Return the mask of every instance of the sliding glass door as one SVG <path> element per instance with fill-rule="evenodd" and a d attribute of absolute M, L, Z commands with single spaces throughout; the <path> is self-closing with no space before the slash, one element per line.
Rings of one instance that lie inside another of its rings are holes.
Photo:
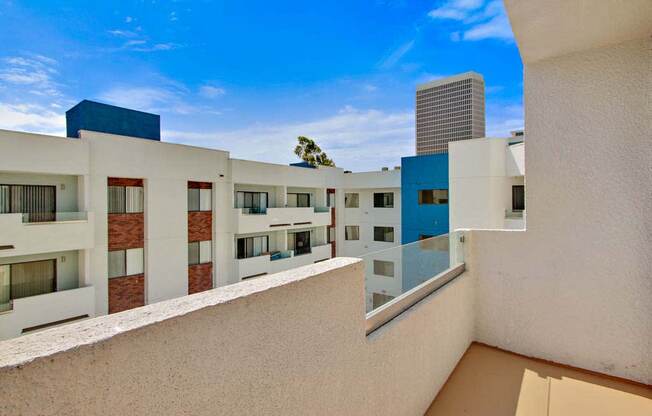
<path fill-rule="evenodd" d="M 56 217 L 56 186 L 32 185 L 0 185 L 0 213 L 22 213 L 26 215 L 26 222 L 39 222 L 54 221 Z"/>
<path fill-rule="evenodd" d="M 311 240 L 310 231 L 301 231 L 301 232 L 288 233 L 288 240 L 289 248 L 294 250 L 294 254 L 297 255 L 307 254 L 311 252 Z"/>
<path fill-rule="evenodd" d="M 255 237 L 237 238 L 237 258 L 241 259 L 259 256 L 265 253 L 269 253 L 269 236 L 259 236 Z"/>
<path fill-rule="evenodd" d="M 56 291 L 56 260 L 53 259 L 37 261 L 0 265 L 0 311 L 6 310 L 11 300 L 16 299 L 50 293 Z"/>
<path fill-rule="evenodd" d="M 247 209 L 249 214 L 265 214 L 268 207 L 268 192 L 258 192 L 236 191 L 236 208 L 243 208 Z"/>

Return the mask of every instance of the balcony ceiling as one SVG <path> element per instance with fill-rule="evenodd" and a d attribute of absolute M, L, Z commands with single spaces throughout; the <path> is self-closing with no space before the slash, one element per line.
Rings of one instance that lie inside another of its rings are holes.
<path fill-rule="evenodd" d="M 652 0 L 553 0 L 505 0 L 510 22 L 524 63 L 528 63 L 556 56 L 652 36 Z"/>

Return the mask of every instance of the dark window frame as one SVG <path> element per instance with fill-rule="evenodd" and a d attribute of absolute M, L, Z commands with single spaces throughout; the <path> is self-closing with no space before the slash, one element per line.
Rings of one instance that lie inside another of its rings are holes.
<path fill-rule="evenodd" d="M 297 202 L 296 207 L 299 208 L 306 208 L 311 207 L 311 195 L 310 193 L 302 192 L 288 192 L 287 195 L 296 195 L 297 199 Z M 300 196 L 305 197 L 307 197 L 307 205 L 300 205 L 299 202 L 299 198 Z"/>
<path fill-rule="evenodd" d="M 373 197 L 373 208 L 394 208 L 394 192 L 374 192 Z"/>
<path fill-rule="evenodd" d="M 512 185 L 512 212 L 521 212 L 525 210 L 525 185 Z M 516 203 L 520 201 L 522 203 Z"/>
<path fill-rule="evenodd" d="M 237 197 L 238 193 L 243 193 L 243 206 L 237 208 L 240 209 L 245 208 L 250 210 L 256 208 L 253 205 L 254 195 L 266 194 L 266 205 L 264 209 L 259 206 L 258 208 L 258 212 L 250 212 L 253 213 L 266 213 L 267 208 L 269 208 L 269 193 L 266 191 L 235 191 L 235 197 L 237 203 Z M 251 195 L 251 206 L 247 206 L 247 194 Z M 258 199 L 260 206 L 260 195 Z"/>
<path fill-rule="evenodd" d="M 395 231 L 393 226 L 374 226 L 374 241 L 377 242 L 388 242 L 393 243 L 395 240 Z M 387 240 L 387 236 L 391 231 L 391 240 Z M 379 239 L 379 236 L 381 232 L 382 234 L 382 239 Z"/>
<path fill-rule="evenodd" d="M 28 222 L 44 222 L 53 221 L 56 219 L 57 205 L 57 185 L 17 184 L 5 184 L 0 184 L 0 186 L 4 186 L 9 187 L 9 212 L 5 213 L 13 213 L 28 214 Z M 21 189 L 21 212 L 17 212 L 12 209 L 14 205 L 12 187 L 31 188 L 46 188 L 52 190 L 52 211 L 36 212 L 25 212 L 23 196 L 23 192 Z M 30 213 L 39 214 L 32 220 Z"/>
<path fill-rule="evenodd" d="M 43 294 L 53 293 L 57 291 L 58 279 L 58 263 L 57 258 L 48 258 L 50 259 L 35 260 L 19 262 L 12 263 L 0 264 L 0 266 L 9 266 L 9 301 L 28 297 L 37 296 Z M 52 262 L 53 266 L 52 290 L 49 292 L 45 292 L 28 296 L 15 297 L 14 292 L 13 283 L 12 285 L 13 277 L 13 269 L 12 271 L 14 265 L 35 263 L 39 263 L 42 262 Z"/>
<path fill-rule="evenodd" d="M 143 214 L 145 206 L 144 195 L 144 186 L 128 185 L 107 185 L 107 214 Z M 142 206 L 140 211 L 127 212 L 127 193 L 126 191 L 128 187 L 133 188 L 142 188 L 143 195 Z M 120 188 L 123 195 L 123 202 L 120 211 L 111 211 L 109 197 L 110 199 L 110 188 Z"/>
<path fill-rule="evenodd" d="M 269 251 L 269 235 L 260 235 L 262 236 L 241 237 L 236 239 L 236 259 L 244 259 L 256 257 L 260 256 L 246 256 L 246 240 L 251 239 L 253 244 L 253 238 L 260 238 L 265 237 L 266 239 L 267 250 Z M 240 242 L 242 239 L 244 246 L 244 253 L 241 252 L 240 247 Z"/>
<path fill-rule="evenodd" d="M 435 189 L 424 189 L 418 190 L 418 205 L 449 205 L 449 189 L 439 188 Z M 445 191 L 446 195 L 446 199 L 439 198 L 435 198 L 435 191 Z"/>

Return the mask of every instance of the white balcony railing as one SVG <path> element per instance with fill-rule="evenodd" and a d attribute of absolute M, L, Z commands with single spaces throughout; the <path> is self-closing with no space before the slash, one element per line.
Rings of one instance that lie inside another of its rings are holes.
<path fill-rule="evenodd" d="M 331 221 L 330 211 L 328 208 L 302 207 L 298 208 L 294 207 L 287 207 L 285 208 L 267 208 L 265 212 L 261 212 L 253 214 L 247 208 L 234 208 L 234 215 L 237 226 L 236 233 L 240 234 L 257 232 L 269 230 L 300 228 L 308 226 L 323 226 L 330 225 Z"/>
<path fill-rule="evenodd" d="M 0 214 L 0 246 L 5 247 L 0 252 L 0 257 L 26 255 L 47 252 L 85 249 L 93 247 L 94 233 L 92 212 L 65 212 L 54 215 L 51 221 L 30 222 L 29 214 L 14 213 L 10 214 Z"/>
<path fill-rule="evenodd" d="M 60 291 L 17 299 L 13 300 L 4 313 L 0 314 L 0 339 L 12 338 L 21 335 L 24 330 L 76 318 L 94 316 L 95 304 L 94 286 L 87 286 L 78 288 Z"/>
<path fill-rule="evenodd" d="M 278 254 L 269 254 L 243 259 L 235 259 L 238 272 L 239 279 L 266 274 L 271 274 L 314 263 L 314 262 L 331 258 L 331 244 L 325 244 L 311 247 L 310 253 L 300 255 L 296 255 L 292 250 L 285 251 Z"/>

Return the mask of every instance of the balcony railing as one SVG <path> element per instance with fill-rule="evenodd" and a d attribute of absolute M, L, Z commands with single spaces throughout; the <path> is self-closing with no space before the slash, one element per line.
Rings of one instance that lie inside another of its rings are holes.
<path fill-rule="evenodd" d="M 273 261 L 279 260 L 287 258 L 292 258 L 293 254 L 292 250 L 286 250 L 284 251 L 280 251 L 272 252 L 270 255 L 270 260 Z"/>
<path fill-rule="evenodd" d="M 371 332 L 390 320 L 414 304 L 443 286 L 464 272 L 463 243 L 463 233 L 454 232 L 395 247 L 361 256 L 365 263 L 365 282 L 367 321 L 367 333 Z"/>
<path fill-rule="evenodd" d="M 241 210 L 243 215 L 266 215 L 270 208 L 274 209 L 283 208 L 312 208 L 315 213 L 330 213 L 330 207 L 277 207 L 269 206 L 267 207 L 247 208 L 237 207 L 235 208 Z"/>
<path fill-rule="evenodd" d="M 58 212 L 54 213 L 22 213 L 22 223 L 37 224 L 42 223 L 61 222 L 88 221 L 88 212 Z"/>
<path fill-rule="evenodd" d="M 508 219 L 520 219 L 524 217 L 524 212 L 526 211 L 520 210 L 505 210 L 505 218 Z"/>

